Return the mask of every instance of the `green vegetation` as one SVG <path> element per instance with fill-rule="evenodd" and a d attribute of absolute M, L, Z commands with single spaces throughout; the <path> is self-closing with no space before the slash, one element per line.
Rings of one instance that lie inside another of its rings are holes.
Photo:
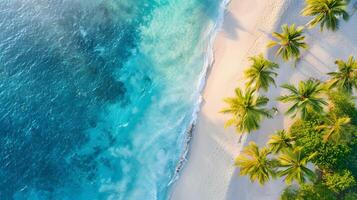
<path fill-rule="evenodd" d="M 311 79 L 299 82 L 297 86 L 290 84 L 284 84 L 280 86 L 288 92 L 277 98 L 277 100 L 291 105 L 285 114 L 295 118 L 290 127 L 285 130 L 278 130 L 272 134 L 264 147 L 258 147 L 256 143 L 250 142 L 236 159 L 235 165 L 240 169 L 240 175 L 247 175 L 253 183 L 265 184 L 272 179 L 281 178 L 285 180 L 287 187 L 281 194 L 281 200 L 357 200 L 357 116 L 356 99 L 352 93 L 357 90 L 357 63 L 353 56 L 349 56 L 348 61 L 340 60 L 335 61 L 338 71 L 326 74 L 331 78 L 324 82 Z M 247 90 L 244 94 L 241 89 L 237 88 L 235 97 L 224 99 L 229 107 L 221 111 L 232 115 L 231 119 L 227 121 L 226 126 L 235 126 L 238 133 L 250 132 L 259 129 L 259 125 L 263 119 L 272 117 L 271 110 L 265 108 L 268 102 L 268 98 L 257 94 L 260 89 L 267 91 L 270 85 L 276 85 L 274 78 L 279 75 L 274 71 L 278 68 L 278 64 L 264 58 L 263 55 L 248 58 L 253 63 L 245 72 Z M 347 0 L 306 0 L 306 6 L 301 14 L 315 17 L 307 24 L 312 27 L 320 23 L 321 29 L 338 30 L 340 17 L 347 21 L 348 17 L 346 10 Z M 302 49 L 308 48 L 303 35 L 303 27 L 289 26 L 284 24 L 281 33 L 274 32 L 273 35 L 277 40 L 270 43 L 268 47 L 278 46 L 276 56 L 281 56 L 284 61 L 300 59 Z"/>
<path fill-rule="evenodd" d="M 275 134 L 271 136 L 268 142 L 268 144 L 272 153 L 279 153 L 283 150 L 288 149 L 292 149 L 293 147 L 294 137 L 293 137 L 288 133 L 284 130 L 280 130 L 275 133 Z"/>
<path fill-rule="evenodd" d="M 264 58 L 262 54 L 258 56 L 250 57 L 249 59 L 252 63 L 252 65 L 245 71 L 245 75 L 248 81 L 246 85 L 255 89 L 258 91 L 259 89 L 263 89 L 267 91 L 271 83 L 272 84 L 276 86 L 274 78 L 278 75 L 277 74 L 274 70 L 279 67 L 276 63 L 270 61 Z"/>
<path fill-rule="evenodd" d="M 330 107 L 331 112 L 335 113 L 337 116 L 344 117 L 350 117 L 351 119 L 351 124 L 355 126 L 357 126 L 357 112 L 355 112 L 355 97 L 349 94 L 342 92 L 333 91 L 328 93 L 328 100 L 332 106 L 333 107 Z"/>
<path fill-rule="evenodd" d="M 291 126 L 289 131 L 284 130 L 280 130 L 271 136 L 267 143 L 266 147 L 259 148 L 254 142 L 251 142 L 236 159 L 236 164 L 240 169 L 240 175 L 248 175 L 252 181 L 257 181 L 261 184 L 264 184 L 270 180 L 279 177 L 283 178 L 288 186 L 294 182 L 299 185 L 289 186 L 282 194 L 281 199 L 303 200 L 307 199 L 318 200 L 332 199 L 330 200 L 345 199 L 350 199 L 356 196 L 357 186 L 356 182 L 357 172 L 356 152 L 357 146 L 356 136 L 357 132 L 357 127 L 349 119 L 357 115 L 357 110 L 349 94 L 338 91 L 334 91 L 326 94 L 329 104 L 327 109 L 318 113 L 314 112 L 306 118 L 297 119 Z M 347 140 L 343 135 L 349 136 Z M 349 108 L 348 113 L 344 108 Z"/>
<path fill-rule="evenodd" d="M 357 89 L 357 62 L 354 58 L 353 56 L 350 56 L 346 62 L 342 60 L 338 60 L 335 62 L 338 67 L 338 71 L 336 72 L 331 72 L 327 74 L 332 77 L 328 84 L 330 89 L 331 88 L 336 88 L 340 90 L 342 90 L 350 94 L 352 93 L 353 89 Z"/>
<path fill-rule="evenodd" d="M 306 7 L 301 11 L 302 15 L 307 16 L 313 16 L 314 18 L 307 24 L 308 26 L 313 27 L 320 23 L 320 30 L 323 31 L 324 27 L 325 27 L 330 30 L 335 31 L 339 28 L 339 21 L 341 17 L 344 21 L 348 21 L 349 15 L 346 10 L 347 8 L 347 1 L 345 0 L 306 0 Z"/>
<path fill-rule="evenodd" d="M 337 200 L 334 193 L 331 191 L 325 186 L 321 184 L 303 184 L 298 187 L 296 186 L 288 186 L 283 192 L 280 199 L 283 200 Z"/>
<path fill-rule="evenodd" d="M 350 153 L 351 148 L 345 144 L 341 143 L 324 142 L 323 139 L 323 132 L 322 132 L 316 128 L 319 124 L 319 120 L 311 119 L 307 121 L 300 120 L 296 121 L 290 128 L 291 133 L 295 138 L 295 145 L 303 147 L 304 152 L 309 155 L 315 154 L 311 161 L 320 169 L 327 168 L 333 168 L 336 166 L 342 166 L 346 164 L 346 159 Z"/>
<path fill-rule="evenodd" d="M 324 142 L 331 141 L 338 142 L 342 139 L 346 139 L 349 137 L 346 135 L 348 132 L 347 127 L 348 129 L 350 122 L 351 121 L 349 117 L 339 117 L 334 113 L 330 113 L 329 116 L 325 117 L 324 123 L 321 125 L 315 128 L 323 130 L 324 134 L 323 138 Z"/>
<path fill-rule="evenodd" d="M 350 192 L 345 195 L 343 200 L 356 200 L 357 198 L 357 193 L 355 192 Z"/>
<path fill-rule="evenodd" d="M 298 60 L 300 57 L 301 53 L 301 49 L 307 49 L 307 44 L 303 41 L 305 40 L 305 36 L 303 36 L 303 31 L 304 27 L 300 26 L 296 28 L 295 23 L 290 26 L 286 24 L 285 24 L 281 26 L 282 31 L 281 33 L 275 32 L 271 35 L 277 39 L 276 41 L 271 41 L 268 45 L 268 47 L 271 47 L 278 46 L 278 49 L 276 53 L 277 56 L 281 56 L 284 61 L 287 61 L 291 59 Z"/>
<path fill-rule="evenodd" d="M 335 192 L 336 193 L 342 192 L 347 190 L 357 185 L 355 179 L 350 171 L 346 170 L 344 170 L 340 172 L 334 172 L 325 174 L 323 182 L 330 190 Z"/>
<path fill-rule="evenodd" d="M 265 108 L 269 100 L 267 97 L 256 94 L 256 90 L 248 88 L 244 93 L 240 88 L 236 88 L 235 93 L 235 97 L 227 98 L 224 100 L 229 106 L 221 111 L 223 113 L 231 114 L 232 118 L 226 122 L 225 126 L 235 126 L 238 133 L 242 134 L 246 132 L 251 132 L 252 130 L 256 130 L 260 127 L 260 123 L 265 117 L 272 118 L 271 110 Z"/>
<path fill-rule="evenodd" d="M 307 164 L 311 159 L 314 155 L 313 153 L 309 156 L 303 153 L 301 147 L 297 147 L 293 149 L 287 149 L 281 154 L 278 156 L 279 166 L 283 169 L 277 173 L 284 178 L 285 175 L 285 180 L 288 185 L 289 185 L 294 181 L 295 181 L 300 184 L 305 183 L 307 178 L 311 180 L 315 177 L 315 176 L 314 172 L 307 167 Z"/>
<path fill-rule="evenodd" d="M 250 142 L 248 146 L 246 146 L 242 152 L 236 159 L 236 166 L 240 167 L 240 175 L 249 175 L 250 179 L 253 181 L 257 181 L 261 184 L 263 184 L 270 180 L 270 176 L 274 176 L 275 173 L 273 169 L 274 164 L 273 161 L 268 158 L 268 156 L 270 152 L 267 148 L 263 147 L 261 150 L 254 142 Z"/>
<path fill-rule="evenodd" d="M 323 88 L 319 81 L 315 81 L 310 79 L 310 80 L 300 82 L 297 88 L 290 84 L 285 84 L 280 87 L 286 89 L 291 93 L 288 95 L 279 96 L 278 100 L 285 103 L 290 103 L 294 104 L 286 111 L 286 114 L 291 115 L 294 117 L 299 113 L 301 113 L 301 118 L 306 119 L 310 113 L 315 112 L 321 112 L 323 109 L 323 105 L 327 104 L 325 100 L 320 97 L 323 90 Z"/>

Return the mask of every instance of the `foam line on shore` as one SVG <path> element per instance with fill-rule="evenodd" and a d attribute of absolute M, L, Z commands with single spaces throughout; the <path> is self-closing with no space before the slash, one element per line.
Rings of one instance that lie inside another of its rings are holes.
<path fill-rule="evenodd" d="M 169 186 L 174 184 L 180 177 L 180 173 L 184 166 L 187 161 L 187 157 L 189 153 L 191 141 L 196 124 L 203 100 L 202 94 L 206 84 L 207 80 L 207 76 L 210 69 L 213 65 L 215 60 L 214 55 L 214 47 L 213 47 L 217 34 L 220 30 L 224 20 L 224 14 L 231 0 L 223 0 L 219 7 L 220 10 L 216 20 L 212 28 L 205 32 L 206 33 L 202 38 L 209 38 L 208 42 L 206 52 L 204 59 L 203 69 L 199 76 L 199 79 L 197 91 L 196 101 L 192 115 L 192 118 L 185 132 L 185 137 L 183 146 L 183 150 L 181 154 L 180 158 L 176 166 L 174 174 L 168 185 Z"/>

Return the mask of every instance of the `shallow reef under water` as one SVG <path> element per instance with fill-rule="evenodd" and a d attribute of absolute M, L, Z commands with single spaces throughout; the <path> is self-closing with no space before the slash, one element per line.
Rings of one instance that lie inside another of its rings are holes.
<path fill-rule="evenodd" d="M 42 0 L 3 0 L 0 5 L 0 158 L 0 199 L 28 199 L 32 200 L 53 199 L 79 200 L 98 199 L 167 199 L 170 191 L 170 183 L 184 146 L 185 134 L 190 125 L 194 113 L 198 105 L 200 80 L 205 68 L 205 61 L 211 30 L 216 22 L 221 0 Z"/>

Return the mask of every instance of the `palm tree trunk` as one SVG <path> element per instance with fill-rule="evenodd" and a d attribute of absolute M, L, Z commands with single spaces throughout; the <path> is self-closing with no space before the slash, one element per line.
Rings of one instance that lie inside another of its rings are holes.
<path fill-rule="evenodd" d="M 243 135 L 242 133 L 239 138 L 239 139 L 238 143 L 242 143 L 241 142 Z"/>
<path fill-rule="evenodd" d="M 317 176 L 316 182 L 320 182 L 321 181 L 324 174 L 324 170 L 319 168 L 317 165 L 316 168 L 315 167 Z"/>
<path fill-rule="evenodd" d="M 294 69 L 295 67 L 296 69 L 297 65 L 301 59 L 301 57 L 299 57 L 295 59 L 293 65 Z"/>

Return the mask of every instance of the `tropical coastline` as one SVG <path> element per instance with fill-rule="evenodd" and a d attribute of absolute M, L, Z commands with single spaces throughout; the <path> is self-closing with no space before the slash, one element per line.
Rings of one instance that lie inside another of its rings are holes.
<path fill-rule="evenodd" d="M 255 141 L 258 145 L 262 145 L 267 141 L 270 134 L 277 130 L 289 127 L 293 123 L 292 119 L 283 115 L 283 111 L 288 109 L 287 105 L 279 102 L 270 102 L 269 106 L 277 107 L 278 111 L 273 119 L 264 120 L 259 129 L 240 139 L 233 128 L 224 129 L 224 123 L 228 118 L 218 112 L 224 107 L 222 99 L 231 95 L 235 87 L 244 87 L 243 72 L 249 64 L 247 57 L 263 53 L 268 59 L 276 61 L 280 66 L 276 82 L 278 86 L 287 82 L 295 84 L 302 80 L 313 78 L 321 80 L 327 80 L 326 73 L 330 71 L 336 59 L 341 58 L 346 59 L 350 55 L 356 54 L 357 38 L 352 36 L 357 34 L 357 19 L 353 14 L 348 22 L 341 24 L 340 30 L 336 32 L 321 32 L 317 29 L 311 29 L 306 31 L 308 43 L 310 47 L 307 51 L 303 53 L 296 69 L 292 67 L 292 63 L 285 63 L 275 57 L 275 51 L 266 48 L 267 43 L 271 40 L 271 32 L 279 30 L 281 25 L 295 23 L 302 26 L 308 22 L 309 18 L 301 17 L 300 12 L 304 6 L 304 2 L 291 0 L 286 1 L 276 0 L 261 2 L 246 0 L 232 0 L 226 11 L 222 29 L 218 34 L 214 45 L 215 61 L 209 72 L 207 82 L 203 94 L 203 100 L 196 127 L 193 132 L 192 144 L 186 164 L 183 168 L 182 173 L 173 190 L 171 199 L 177 200 L 184 199 L 243 199 L 278 199 L 284 187 L 284 181 L 280 179 L 271 181 L 263 186 L 253 183 L 246 177 L 239 176 L 239 170 L 234 167 L 234 160 L 244 146 L 250 141 Z M 271 86 L 266 96 L 273 99 L 284 93 L 280 88 Z"/>
<path fill-rule="evenodd" d="M 46 200 L 50 199 L 101 200 L 277 200 L 357 200 L 357 16 L 357 0 L 50 0 L 5 0 L 0 5 L 0 170 L 0 200 Z"/>
<path fill-rule="evenodd" d="M 183 141 L 183 150 L 181 154 L 180 158 L 178 162 L 173 176 L 169 184 L 170 185 L 174 184 L 179 178 L 181 171 L 185 164 L 187 160 L 187 156 L 190 148 L 193 132 L 195 128 L 202 103 L 202 94 L 207 80 L 207 76 L 209 71 L 214 63 L 214 54 L 213 50 L 214 50 L 213 46 L 215 41 L 216 36 L 220 29 L 224 19 L 224 13 L 226 8 L 231 0 L 222 0 L 218 7 L 218 13 L 216 17 L 213 21 L 212 26 L 206 31 L 204 33 L 202 37 L 204 38 L 208 38 L 205 56 L 204 55 L 204 60 L 203 69 L 200 74 L 198 78 L 198 82 L 197 86 L 196 97 L 197 100 L 194 106 L 194 109 L 192 113 L 192 118 L 190 123 L 185 132 L 185 138 Z"/>

